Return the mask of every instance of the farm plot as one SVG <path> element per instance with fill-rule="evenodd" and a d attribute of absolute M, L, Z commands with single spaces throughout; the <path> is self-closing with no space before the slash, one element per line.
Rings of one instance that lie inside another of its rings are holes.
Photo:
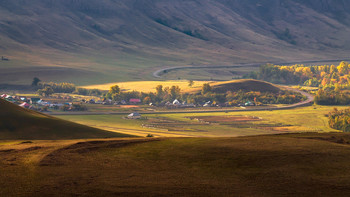
<path fill-rule="evenodd" d="M 229 126 L 229 127 L 240 128 L 244 129 L 245 128 L 250 128 L 266 130 L 272 131 L 287 132 L 291 132 L 293 131 L 306 129 L 308 128 L 303 128 L 299 126 L 294 126 L 290 124 L 276 123 L 265 120 L 263 118 L 254 116 L 199 116 L 197 117 L 188 117 L 189 119 L 194 120 L 195 120 L 209 124 L 216 125 L 214 124 Z"/>

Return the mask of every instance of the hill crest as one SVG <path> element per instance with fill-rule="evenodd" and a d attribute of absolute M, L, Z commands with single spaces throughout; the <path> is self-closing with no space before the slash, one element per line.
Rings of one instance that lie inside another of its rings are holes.
<path fill-rule="evenodd" d="M 0 140 L 50 140 L 73 139 L 98 138 L 125 137 L 130 136 L 123 134 L 106 131 L 99 129 L 86 126 L 53 117 L 37 112 L 31 110 L 25 109 L 7 101 L 0 99 Z"/>

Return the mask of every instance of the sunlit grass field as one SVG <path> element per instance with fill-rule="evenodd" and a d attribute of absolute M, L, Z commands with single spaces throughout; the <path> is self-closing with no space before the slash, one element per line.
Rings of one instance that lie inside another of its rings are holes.
<path fill-rule="evenodd" d="M 189 81 L 187 80 L 170 80 L 168 81 L 139 81 L 125 82 L 111 83 L 96 85 L 85 86 L 81 86 L 81 87 L 91 89 L 109 90 L 111 86 L 116 85 L 120 87 L 122 91 L 131 91 L 136 90 L 134 91 L 151 92 L 155 92 L 156 90 L 156 86 L 161 85 L 164 87 L 162 88 L 174 86 L 179 86 L 182 91 L 201 88 L 204 83 L 215 83 L 211 81 L 194 81 L 193 85 L 189 87 Z"/>
<path fill-rule="evenodd" d="M 303 132 L 337 132 L 328 126 L 328 119 L 326 115 L 333 110 L 334 106 L 311 106 L 300 108 L 287 110 L 269 111 L 257 111 L 251 112 L 247 111 L 237 112 L 187 113 L 149 114 L 144 114 L 142 120 L 134 120 L 122 119 L 127 115 L 63 115 L 58 117 L 87 125 L 112 131 L 141 136 L 145 136 L 150 133 L 156 136 L 171 137 L 176 136 L 199 137 L 226 137 L 243 136 L 269 134 Z M 195 119 L 190 120 L 190 117 L 202 117 L 213 116 L 217 116 L 220 121 L 220 117 L 257 117 L 261 119 L 257 122 L 249 122 L 242 125 L 237 125 L 229 123 L 222 124 L 217 122 L 206 123 Z M 347 106 L 337 106 L 338 109 L 343 109 Z"/>
<path fill-rule="evenodd" d="M 122 91 L 130 91 L 151 92 L 155 92 L 158 85 L 162 85 L 164 87 L 179 86 L 182 92 L 192 92 L 200 91 L 204 83 L 209 83 L 213 87 L 223 85 L 223 86 L 228 85 L 228 86 L 233 85 L 237 85 L 237 87 L 241 87 L 243 89 L 248 87 L 243 86 L 251 82 L 250 86 L 255 84 L 263 89 L 265 88 L 267 82 L 253 81 L 245 79 L 235 79 L 237 80 L 223 81 L 193 81 L 193 85 L 189 86 L 189 80 L 179 80 L 157 81 L 139 81 L 121 82 L 102 84 L 97 85 L 79 86 L 83 88 L 92 89 L 109 90 L 111 86 L 116 85 L 120 87 Z"/>

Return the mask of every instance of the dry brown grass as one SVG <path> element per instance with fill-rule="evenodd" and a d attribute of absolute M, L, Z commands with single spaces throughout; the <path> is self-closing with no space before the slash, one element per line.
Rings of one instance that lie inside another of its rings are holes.
<path fill-rule="evenodd" d="M 300 134 L 231 138 L 192 138 L 109 140 L 77 141 L 35 141 L 25 144 L 14 144 L 0 145 L 1 166 L 0 182 L 2 186 L 0 190 L 0 196 L 175 196 L 348 196 L 350 192 L 350 157 L 350 135 L 335 133 L 324 134 L 308 133 Z"/>

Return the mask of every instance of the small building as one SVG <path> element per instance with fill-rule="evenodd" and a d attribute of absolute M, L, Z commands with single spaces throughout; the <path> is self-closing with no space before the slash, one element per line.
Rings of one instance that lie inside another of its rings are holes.
<path fill-rule="evenodd" d="M 31 105 L 25 102 L 19 105 L 20 107 L 29 108 L 30 106 Z"/>
<path fill-rule="evenodd" d="M 246 106 L 254 106 L 255 104 L 249 101 L 244 104 Z"/>
<path fill-rule="evenodd" d="M 140 99 L 132 98 L 129 100 L 130 105 L 131 104 L 136 104 L 141 103 L 141 100 Z"/>
<path fill-rule="evenodd" d="M 5 98 L 5 100 L 12 102 L 16 100 L 15 99 L 13 96 L 9 95 L 8 94 Z"/>
<path fill-rule="evenodd" d="M 176 99 L 175 99 L 172 104 L 175 105 L 181 105 L 181 103 Z"/>
<path fill-rule="evenodd" d="M 30 103 L 32 104 L 36 104 L 42 99 L 38 98 L 30 98 Z"/>
<path fill-rule="evenodd" d="M 204 103 L 203 107 L 210 107 L 211 105 L 211 101 L 208 101 Z"/>
<path fill-rule="evenodd" d="M 1 58 L 2 61 L 9 61 L 9 59 L 3 56 Z"/>
<path fill-rule="evenodd" d="M 134 112 L 130 114 L 126 117 L 129 119 L 140 119 L 141 118 L 141 114 L 138 113 L 138 112 Z"/>

